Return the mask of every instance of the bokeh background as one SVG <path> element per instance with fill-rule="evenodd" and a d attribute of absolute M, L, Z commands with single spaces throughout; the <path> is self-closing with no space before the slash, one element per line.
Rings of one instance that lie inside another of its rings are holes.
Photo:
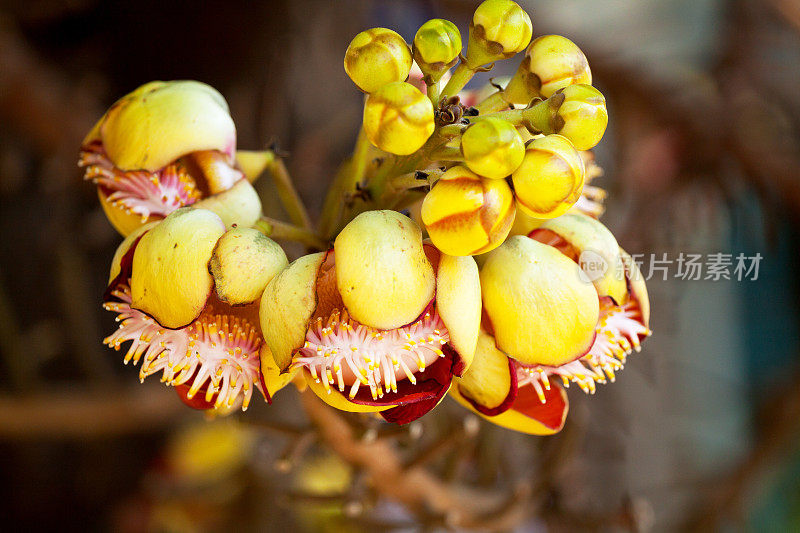
<path fill-rule="evenodd" d="M 351 151 L 361 112 L 361 99 L 342 69 L 342 56 L 352 35 L 373 25 L 393 28 L 410 41 L 420 24 L 433 16 L 452 19 L 466 36 L 474 1 L 165 1 L 31 0 L 0 3 L 0 514 L 6 530 L 222 531 L 309 531 L 440 530 L 448 521 L 375 497 L 363 475 L 326 452 L 306 430 L 296 391 L 285 390 L 272 406 L 254 405 L 246 415 L 210 422 L 178 403 L 173 392 L 157 383 L 138 384 L 137 372 L 99 342 L 114 329 L 113 317 L 99 308 L 109 261 L 120 238 L 103 217 L 92 186 L 83 182 L 76 164 L 80 140 L 110 103 L 141 84 L 154 79 L 198 79 L 219 88 L 230 104 L 242 148 L 259 149 L 278 141 L 303 198 L 315 214 L 337 163 Z M 607 97 L 612 122 L 595 155 L 606 174 L 596 183 L 610 191 L 604 220 L 629 252 L 646 254 L 727 253 L 763 256 L 756 281 L 688 281 L 675 278 L 676 267 L 650 281 L 654 334 L 611 386 L 602 386 L 592 398 L 571 389 L 572 410 L 564 432 L 546 439 L 519 436 L 478 422 L 450 403 L 395 438 L 399 449 L 447 480 L 464 480 L 484 490 L 529 496 L 528 514 L 513 522 L 487 520 L 485 526 L 525 531 L 716 530 L 800 530 L 800 354 L 798 350 L 798 222 L 800 218 L 800 0 L 580 0 L 524 1 L 538 35 L 559 32 L 579 44 L 590 60 L 596 85 Z M 258 182 L 267 214 L 282 216 L 268 178 Z M 386 428 L 362 419 L 363 438 L 377 438 Z M 511 73 L 518 59 L 493 74 Z M 488 73 L 470 86 L 487 83 Z"/>

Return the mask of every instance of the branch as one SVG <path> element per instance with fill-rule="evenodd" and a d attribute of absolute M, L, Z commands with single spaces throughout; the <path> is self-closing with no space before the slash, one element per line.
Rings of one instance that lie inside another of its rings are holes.
<path fill-rule="evenodd" d="M 507 529 L 521 522 L 527 515 L 528 502 L 526 490 L 517 492 L 511 497 L 511 504 L 501 495 L 445 484 L 420 466 L 406 467 L 392 446 L 384 439 L 369 441 L 357 438 L 353 429 L 339 412 L 328 406 L 310 392 L 301 394 L 302 405 L 313 424 L 318 428 L 320 439 L 345 461 L 364 471 L 374 490 L 382 496 L 392 499 L 417 512 L 429 510 L 444 517 L 449 526 L 463 528 L 480 528 L 487 530 Z M 491 516 L 496 520 L 498 512 L 511 519 L 495 521 L 486 519 Z"/>

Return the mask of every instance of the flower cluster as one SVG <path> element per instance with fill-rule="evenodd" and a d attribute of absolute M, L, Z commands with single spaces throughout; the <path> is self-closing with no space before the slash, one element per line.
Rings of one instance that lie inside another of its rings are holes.
<path fill-rule="evenodd" d="M 236 151 L 236 131 L 223 96 L 204 84 L 188 81 L 148 83 L 116 102 L 84 139 L 79 163 L 96 186 L 105 214 L 124 237 L 113 259 L 104 307 L 117 314 L 119 329 L 104 340 L 116 350 L 128 343 L 124 363 L 140 364 L 140 379 L 157 374 L 190 406 L 224 413 L 239 405 L 246 410 L 256 389 L 267 400 L 290 381 L 339 410 L 377 413 L 390 423 L 409 423 L 435 408 L 446 395 L 498 425 L 533 434 L 552 434 L 562 427 L 569 408 L 564 388 L 573 383 L 589 394 L 616 376 L 627 357 L 650 334 L 648 293 L 635 264 L 600 220 L 605 192 L 588 184 L 601 173 L 590 150 L 601 140 L 608 120 L 604 98 L 593 86 L 587 59 L 575 43 L 554 34 L 534 39 L 530 17 L 512 0 L 485 0 L 474 12 L 464 53 L 460 33 L 454 23 L 436 18 L 423 24 L 410 45 L 392 29 L 374 28 L 357 34 L 346 50 L 343 69 L 365 96 L 362 126 L 353 155 L 336 174 L 316 228 L 312 228 L 296 193 L 284 178 L 281 197 L 295 225 L 265 218 L 251 182 L 267 168 L 280 169 L 273 153 Z M 525 50 L 517 73 L 503 86 L 472 92 L 462 90 L 473 75 Z M 281 246 L 269 237 L 302 242 L 309 252 L 290 263 Z"/>

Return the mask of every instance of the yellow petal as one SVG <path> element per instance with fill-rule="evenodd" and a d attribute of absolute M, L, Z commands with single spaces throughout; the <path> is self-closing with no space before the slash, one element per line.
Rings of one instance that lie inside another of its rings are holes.
<path fill-rule="evenodd" d="M 501 409 L 510 407 L 508 401 L 512 392 L 516 395 L 516 390 L 512 391 L 511 387 L 516 387 L 516 382 L 511 373 L 517 371 L 511 366 L 508 356 L 498 349 L 492 336 L 481 330 L 477 342 L 477 347 L 474 360 L 468 371 L 460 378 L 454 378 L 454 389 L 458 389 L 458 393 L 463 397 L 478 405 L 484 414 L 494 409 Z"/>
<path fill-rule="evenodd" d="M 231 156 L 235 153 L 236 134 L 234 125 L 223 97 L 208 85 L 194 81 L 174 81 L 170 82 L 152 82 L 123 97 L 110 108 L 102 119 L 98 129 L 89 134 L 99 136 L 111 161 L 122 170 L 144 170 L 155 171 L 184 155 L 200 150 L 218 150 Z"/>
<path fill-rule="evenodd" d="M 139 227 L 132 231 L 117 248 L 113 257 L 109 277 L 109 284 L 118 276 L 121 271 L 121 262 L 123 258 L 133 245 L 144 233 L 148 231 L 156 225 L 159 221 L 153 221 Z"/>
<path fill-rule="evenodd" d="M 262 208 L 260 199 L 252 185 L 247 179 L 241 179 L 229 189 L 196 202 L 193 206 L 199 208 L 206 209 L 215 213 L 221 218 L 226 227 L 230 228 L 235 224 L 242 227 L 250 227 L 260 218 Z"/>
<path fill-rule="evenodd" d="M 641 272 L 638 266 L 626 251 L 620 248 L 620 252 L 625 270 L 626 277 L 628 280 L 630 291 L 630 296 L 638 302 L 642 314 L 643 324 L 649 328 L 650 308 L 649 296 L 644 277 Z"/>
<path fill-rule="evenodd" d="M 260 350 L 260 367 L 262 375 L 270 397 L 273 398 L 276 393 L 293 381 L 297 372 L 296 370 L 283 373 L 282 374 L 276 363 L 268 346 L 263 345 Z"/>
<path fill-rule="evenodd" d="M 308 323 L 316 308 L 316 282 L 318 273 L 326 254 L 321 252 L 302 257 L 293 262 L 267 284 L 261 299 L 259 316 L 263 336 L 274 357 L 276 364 L 284 372 L 291 363 L 293 353 L 304 344 Z"/>
<path fill-rule="evenodd" d="M 336 238 L 334 246 L 337 285 L 344 304 L 353 318 L 362 323 L 380 329 L 396 328 L 413 322 L 422 312 L 434 296 L 435 276 L 431 265 L 424 253 L 420 228 L 410 219 L 394 211 L 370 211 L 361 214 L 348 224 Z"/>
<path fill-rule="evenodd" d="M 616 303 L 622 305 L 627 301 L 627 286 L 625 280 L 621 274 L 622 263 L 618 244 L 612 233 L 599 221 L 581 213 L 567 213 L 562 216 L 547 221 L 538 228 L 542 230 L 548 230 L 554 232 L 571 245 L 576 251 L 578 260 L 587 279 L 593 282 L 600 296 L 609 296 L 614 299 Z"/>
<path fill-rule="evenodd" d="M 475 351 L 481 319 L 481 303 L 480 280 L 477 266 L 473 258 L 468 256 L 458 257 L 441 254 L 436 276 L 436 308 L 449 333 L 450 343 L 459 355 L 465 366 L 465 370 L 471 365 Z"/>
<path fill-rule="evenodd" d="M 510 356 L 524 363 L 557 366 L 573 360 L 587 352 L 594 341 L 595 329 L 599 316 L 599 298 L 592 284 L 582 281 L 579 266 L 555 248 L 522 236 L 513 236 L 498 248 L 489 254 L 480 272 L 484 309 L 491 322 L 498 347 Z"/>
<path fill-rule="evenodd" d="M 532 387 L 524 387 L 519 391 L 519 395 L 510 409 L 496 416 L 487 416 L 480 413 L 464 398 L 460 395 L 456 387 L 451 387 L 450 394 L 458 403 L 489 421 L 499 426 L 523 433 L 542 436 L 555 434 L 562 429 L 568 413 L 569 407 L 567 395 L 563 388 L 554 382 L 550 390 L 544 391 L 548 401 L 543 405 L 532 391 Z"/>
<path fill-rule="evenodd" d="M 383 411 L 395 407 L 394 405 L 373 405 L 357 404 L 350 401 L 345 395 L 341 393 L 334 387 L 325 388 L 323 384 L 314 379 L 308 371 L 304 369 L 303 374 L 310 390 L 323 401 L 329 405 L 339 410 L 351 412 L 363 413 Z"/>
<path fill-rule="evenodd" d="M 149 314 L 163 326 L 169 328 L 179 328 L 187 325 L 198 317 L 204 308 L 213 288 L 213 279 L 208 270 L 208 264 L 217 241 L 226 229 L 218 216 L 207 210 L 188 208 L 180 208 L 142 236 L 134 254 L 131 286 L 133 307 Z"/>
<path fill-rule="evenodd" d="M 276 243 L 257 230 L 250 228 L 237 227 L 226 232 L 218 241 L 209 264 L 210 271 L 214 277 L 216 292 L 220 300 L 231 305 L 238 305 L 250 303 L 260 298 L 268 282 L 289 264 L 283 249 Z"/>
<path fill-rule="evenodd" d="M 258 179 L 275 159 L 275 153 L 269 150 L 261 151 L 238 150 L 236 153 L 236 161 L 238 166 L 245 175 L 248 181 L 252 183 Z"/>

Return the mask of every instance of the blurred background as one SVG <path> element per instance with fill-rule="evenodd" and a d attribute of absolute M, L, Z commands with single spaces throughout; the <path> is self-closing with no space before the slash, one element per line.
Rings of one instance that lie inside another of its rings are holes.
<path fill-rule="evenodd" d="M 475 1 L 165 1 L 31 0 L 0 2 L 0 516 L 7 530 L 221 531 L 307 531 L 442 530 L 448 519 L 377 497 L 362 474 L 317 444 L 299 407 L 297 391 L 286 389 L 271 406 L 253 405 L 248 413 L 210 422 L 186 408 L 159 382 L 138 384 L 137 372 L 99 342 L 116 327 L 100 306 L 109 261 L 120 238 L 105 219 L 91 185 L 83 181 L 76 163 L 82 137 L 113 101 L 143 83 L 155 79 L 198 79 L 214 86 L 228 99 L 243 149 L 260 149 L 278 141 L 304 200 L 316 214 L 336 165 L 351 151 L 360 118 L 361 97 L 343 71 L 342 55 L 355 33 L 372 26 L 392 27 L 410 42 L 421 23 L 437 16 L 455 21 L 465 38 Z M 575 41 L 589 57 L 596 85 L 608 98 L 611 121 L 595 156 L 606 174 L 595 183 L 609 191 L 605 221 L 628 252 L 677 259 L 680 253 L 762 255 L 757 280 L 682 280 L 675 263 L 649 280 L 655 333 L 611 386 L 602 386 L 592 398 L 570 389 L 571 413 L 564 432 L 551 438 L 524 437 L 478 421 L 447 400 L 435 413 L 395 435 L 366 417 L 352 423 L 363 440 L 388 438 L 410 464 L 423 465 L 443 480 L 469 484 L 497 497 L 501 506 L 480 528 L 525 531 L 673 531 L 800 530 L 800 358 L 798 351 L 798 224 L 800 220 L 800 0 L 572 0 L 519 2 L 531 14 L 535 34 L 560 33 Z M 283 215 L 267 178 L 258 182 L 267 215 Z M 516 68 L 518 58 L 471 82 L 473 88 Z M 526 513 L 507 519 L 522 500 Z"/>

